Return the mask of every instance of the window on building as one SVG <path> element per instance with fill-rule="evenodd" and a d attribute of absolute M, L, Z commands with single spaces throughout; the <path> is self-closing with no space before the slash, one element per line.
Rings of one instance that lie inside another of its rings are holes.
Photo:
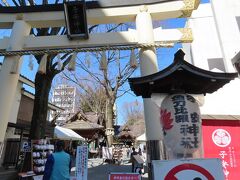
<path fill-rule="evenodd" d="M 240 16 L 237 16 L 236 19 L 238 26 L 240 32 Z"/>
<path fill-rule="evenodd" d="M 223 58 L 212 58 L 208 59 L 209 70 L 217 69 L 223 72 L 226 72 L 223 60 Z"/>

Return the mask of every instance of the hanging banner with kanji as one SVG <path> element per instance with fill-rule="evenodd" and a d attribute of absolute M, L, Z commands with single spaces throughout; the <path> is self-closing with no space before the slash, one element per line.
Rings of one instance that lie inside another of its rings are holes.
<path fill-rule="evenodd" d="M 203 132 L 203 138 L 204 156 L 207 158 L 220 158 L 222 161 L 222 165 L 225 177 L 226 180 L 239 180 L 240 164 L 240 121 L 232 120 L 203 120 L 203 124 L 202 128 Z"/>
<path fill-rule="evenodd" d="M 164 138 L 164 142 L 167 148 L 169 154 L 173 154 L 173 158 L 180 157 L 185 157 L 193 153 L 198 150 L 201 146 L 201 119 L 199 107 L 197 101 L 191 95 L 185 94 L 175 94 L 166 97 L 163 101 L 161 105 L 160 112 L 160 120 L 163 128 Z"/>
<path fill-rule="evenodd" d="M 79 180 L 87 180 L 88 168 L 88 147 L 86 146 L 79 146 L 77 147 L 76 164 L 76 179 Z"/>

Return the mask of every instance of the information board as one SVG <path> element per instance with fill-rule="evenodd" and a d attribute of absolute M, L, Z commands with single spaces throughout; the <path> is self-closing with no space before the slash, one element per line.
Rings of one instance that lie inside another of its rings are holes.
<path fill-rule="evenodd" d="M 76 179 L 79 180 L 87 180 L 88 168 L 88 147 L 86 146 L 79 146 L 77 147 L 76 162 Z"/>

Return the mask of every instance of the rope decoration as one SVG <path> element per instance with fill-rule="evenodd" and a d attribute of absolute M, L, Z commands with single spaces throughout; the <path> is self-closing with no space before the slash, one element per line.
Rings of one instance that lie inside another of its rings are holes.
<path fill-rule="evenodd" d="M 3 50 L 5 51 L 0 51 L 0 56 L 13 56 L 20 55 L 18 56 L 29 55 L 43 55 L 47 53 L 48 54 L 68 53 L 81 52 L 94 52 L 98 51 L 117 50 L 132 50 L 140 48 L 151 48 L 156 47 L 154 48 L 165 47 L 171 47 L 175 44 L 173 43 L 155 43 L 151 44 L 139 44 L 127 46 L 107 46 L 90 48 L 86 47 L 80 48 L 71 48 L 55 49 L 31 50 L 25 50 L 13 51 L 9 51 Z"/>

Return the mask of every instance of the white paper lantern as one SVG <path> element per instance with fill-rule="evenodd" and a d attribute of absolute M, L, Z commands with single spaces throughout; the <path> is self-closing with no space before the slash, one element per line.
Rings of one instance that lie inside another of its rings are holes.
<path fill-rule="evenodd" d="M 201 148 L 201 119 L 199 107 L 197 102 L 192 96 L 185 94 L 173 94 L 175 95 L 170 95 L 166 97 L 163 101 L 161 105 L 160 112 L 160 119 L 163 129 L 164 137 L 164 141 L 167 148 L 169 150 L 173 153 L 175 157 L 184 157 L 184 155 L 193 153 Z"/>

